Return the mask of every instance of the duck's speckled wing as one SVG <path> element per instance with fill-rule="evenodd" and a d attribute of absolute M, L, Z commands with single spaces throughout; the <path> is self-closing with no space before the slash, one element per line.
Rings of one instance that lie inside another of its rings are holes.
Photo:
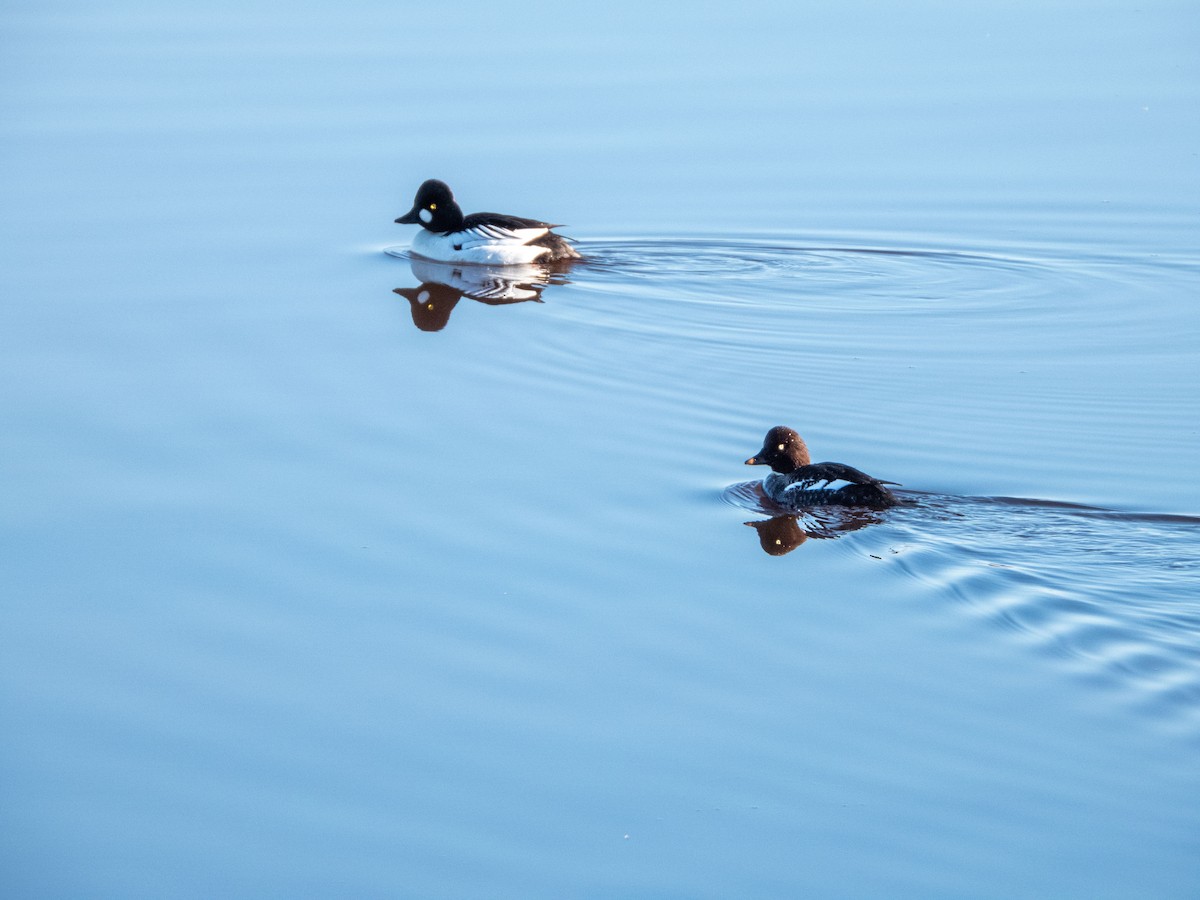
<path fill-rule="evenodd" d="M 853 484 L 876 485 L 897 483 L 884 481 L 870 476 L 858 469 L 848 465 L 834 462 L 820 462 L 801 467 L 791 474 L 794 483 L 804 485 L 827 484 L 839 481 L 845 481 Z"/>

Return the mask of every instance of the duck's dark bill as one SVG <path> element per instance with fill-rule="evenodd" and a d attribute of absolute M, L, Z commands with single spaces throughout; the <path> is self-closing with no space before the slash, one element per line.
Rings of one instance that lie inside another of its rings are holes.
<path fill-rule="evenodd" d="M 418 213 L 418 209 L 414 207 L 410 212 L 394 220 L 396 224 L 419 224 Z"/>

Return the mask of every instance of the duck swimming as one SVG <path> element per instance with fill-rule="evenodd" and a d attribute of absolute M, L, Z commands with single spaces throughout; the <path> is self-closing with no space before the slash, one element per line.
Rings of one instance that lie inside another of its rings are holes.
<path fill-rule="evenodd" d="M 412 253 L 427 259 L 443 262 L 497 265 L 519 265 L 534 262 L 554 262 L 581 258 L 569 239 L 551 231 L 558 226 L 546 222 L 498 213 L 483 212 L 464 215 L 448 185 L 438 179 L 429 179 L 419 187 L 411 210 L 394 221 L 399 224 L 420 224 L 422 229 L 413 240 Z"/>
<path fill-rule="evenodd" d="M 887 486 L 897 484 L 876 479 L 851 466 L 834 462 L 812 463 L 806 444 L 797 432 L 785 426 L 776 426 L 767 433 L 763 446 L 755 455 L 745 461 L 745 465 L 769 465 L 772 471 L 763 481 L 763 491 L 774 502 L 789 509 L 821 505 L 837 505 L 884 509 L 894 506 L 900 502 Z M 828 487 L 835 482 L 848 483 L 832 490 Z"/>

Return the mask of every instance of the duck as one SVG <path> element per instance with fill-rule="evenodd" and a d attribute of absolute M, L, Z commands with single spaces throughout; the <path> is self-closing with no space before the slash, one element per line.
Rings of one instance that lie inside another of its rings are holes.
<path fill-rule="evenodd" d="M 414 255 L 441 262 L 506 266 L 567 261 L 581 258 L 569 239 L 552 231 L 560 226 L 537 220 L 498 213 L 483 212 L 464 215 L 448 185 L 439 179 L 428 179 L 418 187 L 412 210 L 395 220 L 396 224 L 419 224 L 423 229 L 413 239 L 411 251 Z"/>
<path fill-rule="evenodd" d="M 874 509 L 885 509 L 898 505 L 900 501 L 887 487 L 898 483 L 877 479 L 852 466 L 835 462 L 812 463 L 807 445 L 796 431 L 786 426 L 775 426 L 768 431 L 761 449 L 745 461 L 745 465 L 768 465 L 772 470 L 763 481 L 763 491 L 772 501 L 786 508 L 801 508 L 819 505 L 853 506 Z M 829 488 L 835 482 L 847 482 L 839 488 Z"/>

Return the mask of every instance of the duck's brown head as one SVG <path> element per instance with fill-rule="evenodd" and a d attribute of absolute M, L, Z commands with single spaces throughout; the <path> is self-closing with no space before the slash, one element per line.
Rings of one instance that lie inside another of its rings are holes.
<path fill-rule="evenodd" d="M 789 474 L 799 468 L 811 464 L 811 459 L 807 446 L 797 432 L 785 426 L 775 426 L 766 434 L 763 446 L 755 455 L 745 461 L 746 465 L 767 465 L 776 473 Z"/>

